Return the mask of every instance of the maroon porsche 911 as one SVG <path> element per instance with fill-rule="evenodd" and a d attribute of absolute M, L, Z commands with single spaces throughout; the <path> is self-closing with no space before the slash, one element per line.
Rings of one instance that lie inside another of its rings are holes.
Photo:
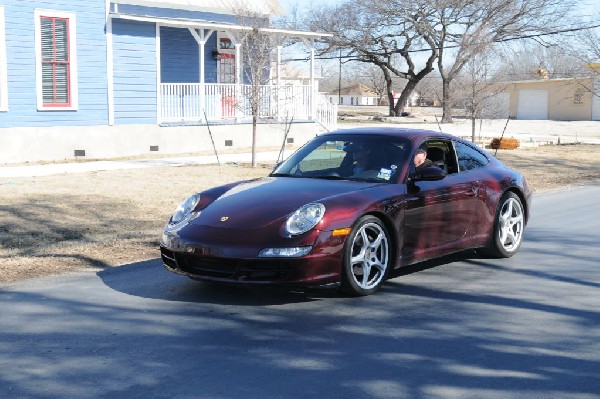
<path fill-rule="evenodd" d="M 337 287 L 352 295 L 369 295 L 378 289 L 393 269 L 470 248 L 480 249 L 494 257 L 509 257 L 518 252 L 529 215 L 531 192 L 524 177 L 472 143 L 448 134 L 431 131 L 406 129 L 365 128 L 334 131 L 317 136 L 279 165 L 267 177 L 220 186 L 192 195 L 178 207 L 164 229 L 160 243 L 163 263 L 168 270 L 198 280 L 248 284 L 277 285 L 297 289 Z"/>

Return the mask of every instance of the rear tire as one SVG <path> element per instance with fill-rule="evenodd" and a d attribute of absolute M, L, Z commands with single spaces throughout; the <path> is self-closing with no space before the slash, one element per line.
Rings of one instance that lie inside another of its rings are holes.
<path fill-rule="evenodd" d="M 503 258 L 507 258 L 512 256 L 519 250 L 522 241 L 525 224 L 524 208 L 518 196 L 512 192 L 506 192 L 501 198 L 496 212 L 492 234 L 489 245 L 485 248 L 485 252 L 494 257 Z"/>
<path fill-rule="evenodd" d="M 359 219 L 356 223 L 346 241 L 344 248 L 344 261 L 343 259 L 341 290 L 353 296 L 364 296 L 372 294 L 379 289 L 386 277 L 391 266 L 391 246 L 392 242 L 386 228 L 378 218 L 371 216 L 366 216 Z"/>

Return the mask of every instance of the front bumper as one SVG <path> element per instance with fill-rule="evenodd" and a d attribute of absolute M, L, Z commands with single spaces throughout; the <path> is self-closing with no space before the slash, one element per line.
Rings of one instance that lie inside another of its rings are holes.
<path fill-rule="evenodd" d="M 265 247 L 274 245 L 262 245 L 246 235 L 236 234 L 229 234 L 226 245 L 222 240 L 214 239 L 218 236 L 214 231 L 207 234 L 195 234 L 192 240 L 188 239 L 177 234 L 171 234 L 167 237 L 163 236 L 160 247 L 163 264 L 167 270 L 197 280 L 241 284 L 274 285 L 311 288 L 340 285 L 341 277 L 344 237 L 333 237 L 330 232 L 316 231 L 303 238 L 287 239 L 285 243 L 290 246 L 311 244 L 313 248 L 309 254 L 303 257 L 259 258 L 258 253 Z"/>

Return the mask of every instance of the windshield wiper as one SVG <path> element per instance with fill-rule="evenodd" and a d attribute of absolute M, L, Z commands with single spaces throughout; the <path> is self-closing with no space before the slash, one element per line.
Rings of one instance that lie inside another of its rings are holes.
<path fill-rule="evenodd" d="M 385 181 L 378 178 L 367 177 L 363 177 L 355 178 L 349 177 L 348 180 L 353 181 L 359 182 L 374 183 L 389 183 Z"/>
<path fill-rule="evenodd" d="M 313 176 L 306 176 L 308 177 L 317 179 L 336 180 L 349 180 L 347 179 L 349 178 L 340 176 L 334 175 L 317 175 Z"/>
<path fill-rule="evenodd" d="M 304 176 L 291 174 L 283 173 L 272 173 L 268 176 L 271 177 L 290 177 L 295 178 L 302 177 Z"/>

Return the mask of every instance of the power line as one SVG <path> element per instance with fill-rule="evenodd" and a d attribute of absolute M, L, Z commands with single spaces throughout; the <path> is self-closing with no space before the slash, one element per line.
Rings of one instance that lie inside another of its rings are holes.
<path fill-rule="evenodd" d="M 559 30 L 544 33 L 525 35 L 501 39 L 493 41 L 498 43 L 511 41 L 544 37 L 567 33 L 571 33 L 593 29 L 600 28 L 600 24 L 597 25 Z M 332 56 L 324 57 L 326 56 L 315 57 L 315 59 L 324 60 L 342 59 L 342 58 L 346 59 L 357 58 L 353 55 L 346 55 L 342 56 L 341 54 L 338 56 Z M 433 50 L 430 48 L 421 49 L 407 50 L 410 53 L 426 52 Z M 452 45 L 446 46 L 437 47 L 438 50 L 445 49 L 451 49 L 460 47 L 460 45 Z M 287 61 L 308 61 L 310 58 L 298 58 L 286 60 Z"/>

